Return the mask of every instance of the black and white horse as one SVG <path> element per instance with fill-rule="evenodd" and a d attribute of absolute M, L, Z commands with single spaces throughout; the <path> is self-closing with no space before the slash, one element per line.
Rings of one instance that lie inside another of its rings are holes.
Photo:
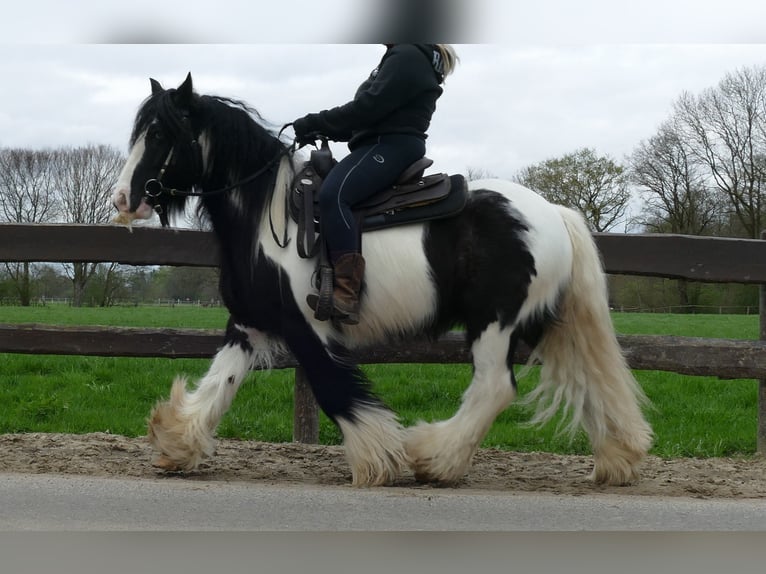
<path fill-rule="evenodd" d="M 609 484 L 626 484 L 638 478 L 638 466 L 650 447 L 653 433 L 641 413 L 642 392 L 626 365 L 613 331 L 608 308 L 605 274 L 589 231 L 579 213 L 550 203 L 521 185 L 499 180 L 471 181 L 466 209 L 452 218 L 365 233 L 363 249 L 367 264 L 358 325 L 349 326 L 317 321 L 305 298 L 313 289 L 314 261 L 298 257 L 295 248 L 296 225 L 286 216 L 286 197 L 295 168 L 287 146 L 263 126 L 259 116 L 240 102 L 194 93 L 190 76 L 176 89 L 164 89 L 152 79 L 152 93 L 138 111 L 130 143 L 130 153 L 112 197 L 122 219 L 148 218 L 157 207 L 164 225 L 168 214 L 184 209 L 187 193 L 170 193 L 170 188 L 200 192 L 200 209 L 212 224 L 221 246 L 221 293 L 230 314 L 225 340 L 204 377 L 189 389 L 184 379 L 175 380 L 168 401 L 158 404 L 150 418 L 149 439 L 158 453 L 154 464 L 167 469 L 190 470 L 215 451 L 214 432 L 247 373 L 255 366 L 268 367 L 275 353 L 289 349 L 303 366 L 320 408 L 340 427 L 355 486 L 389 484 L 409 465 L 419 480 L 453 483 L 462 477 L 493 421 L 517 396 L 511 358 L 520 339 L 534 348 L 533 357 L 542 363 L 540 381 L 531 397 L 539 402 L 535 421 L 545 421 L 561 408 L 568 412 L 570 430 L 583 426 L 591 441 L 595 462 L 593 480 Z M 437 336 L 456 324 L 463 325 L 473 360 L 473 378 L 454 417 L 405 429 L 377 395 L 353 359 L 353 348 L 420 335 Z"/>

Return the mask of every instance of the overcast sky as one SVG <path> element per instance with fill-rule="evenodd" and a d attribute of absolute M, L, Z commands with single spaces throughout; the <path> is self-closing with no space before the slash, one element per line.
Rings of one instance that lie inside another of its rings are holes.
<path fill-rule="evenodd" d="M 652 136 L 684 90 L 695 93 L 715 85 L 725 74 L 746 66 L 766 65 L 766 42 L 762 31 L 766 9 L 756 6 L 754 15 L 738 12 L 734 29 L 727 22 L 741 0 L 726 1 L 727 13 L 720 13 L 722 2 L 680 0 L 668 5 L 696 6 L 690 22 L 679 10 L 600 13 L 597 20 L 565 1 L 563 9 L 546 16 L 547 1 L 512 11 L 513 2 L 474 1 L 483 11 L 471 14 L 472 32 L 453 35 L 475 44 L 456 44 L 461 61 L 454 75 L 449 77 L 431 127 L 427 153 L 441 171 L 462 172 L 471 167 L 509 178 L 523 167 L 588 146 L 621 162 L 640 141 Z M 0 46 L 0 146 L 33 148 L 106 143 L 125 150 L 136 108 L 149 93 L 149 76 L 171 88 L 191 70 L 198 91 L 244 99 L 277 127 L 309 112 L 345 103 L 385 51 L 381 44 L 291 43 L 285 7 L 297 10 L 304 2 L 282 2 L 268 14 L 258 11 L 256 2 L 217 1 L 215 5 L 239 7 L 234 32 L 200 32 L 209 12 L 201 12 L 174 26 L 162 27 L 162 17 L 135 19 L 133 13 L 94 12 L 92 8 L 113 3 L 78 0 L 48 3 L 31 0 L 5 13 L 0 28 L 8 42 Z M 143 41 L 181 41 L 189 44 L 111 44 L 82 42 Z M 621 3 L 591 0 L 576 5 L 601 9 Z M 325 14 L 349 2 L 329 0 L 309 6 L 323 5 Z M 49 5 L 43 22 L 34 18 L 41 3 Z M 79 19 L 77 8 L 91 7 L 89 19 Z M 269 43 L 228 43 L 263 39 Z M 198 37 L 211 44 L 191 43 Z M 221 20 L 224 11 L 211 18 Z"/>

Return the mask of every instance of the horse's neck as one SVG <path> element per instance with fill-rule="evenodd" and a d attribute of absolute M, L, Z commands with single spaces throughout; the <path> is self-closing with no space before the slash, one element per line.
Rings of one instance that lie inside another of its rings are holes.
<path fill-rule="evenodd" d="M 295 171 L 290 156 L 285 156 L 280 161 L 276 177 L 272 187 L 260 190 L 236 189 L 219 197 L 212 198 L 206 205 L 215 232 L 225 243 L 228 238 L 237 236 L 241 241 L 244 231 L 249 231 L 252 238 L 256 243 L 277 242 L 273 237 L 284 238 L 288 225 L 287 196 Z M 243 194 L 258 193 L 264 194 L 262 201 L 248 202 Z M 224 184 L 230 185 L 234 181 Z"/>

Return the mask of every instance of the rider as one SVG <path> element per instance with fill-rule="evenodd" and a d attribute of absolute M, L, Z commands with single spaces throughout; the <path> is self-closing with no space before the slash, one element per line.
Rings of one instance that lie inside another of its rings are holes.
<path fill-rule="evenodd" d="M 319 134 L 335 141 L 347 141 L 350 153 L 333 168 L 324 180 L 319 193 L 321 223 L 330 261 L 334 267 L 333 317 L 344 324 L 357 324 L 359 320 L 359 296 L 365 265 L 362 255 L 359 224 L 352 214 L 351 207 L 394 184 L 399 175 L 410 165 L 425 155 L 426 132 L 442 90 L 443 78 L 452 72 L 457 61 L 455 50 L 449 44 L 385 44 L 387 49 L 378 65 L 358 89 L 353 100 L 343 105 L 296 119 L 292 124 L 298 144 L 313 143 Z M 309 304 L 316 310 L 317 298 L 309 296 Z"/>

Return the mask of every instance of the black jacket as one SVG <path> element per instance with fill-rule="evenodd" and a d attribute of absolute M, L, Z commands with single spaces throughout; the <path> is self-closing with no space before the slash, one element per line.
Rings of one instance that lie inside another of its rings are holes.
<path fill-rule="evenodd" d="M 298 139 L 308 134 L 318 133 L 336 141 L 348 141 L 351 149 L 372 137 L 385 134 L 410 134 L 425 138 L 436 103 L 443 90 L 440 85 L 443 80 L 441 56 L 436 46 L 425 44 L 395 44 L 390 47 L 383 56 L 378 66 L 358 89 L 353 100 L 347 104 L 316 113 L 309 114 L 295 121 L 293 126 Z"/>

